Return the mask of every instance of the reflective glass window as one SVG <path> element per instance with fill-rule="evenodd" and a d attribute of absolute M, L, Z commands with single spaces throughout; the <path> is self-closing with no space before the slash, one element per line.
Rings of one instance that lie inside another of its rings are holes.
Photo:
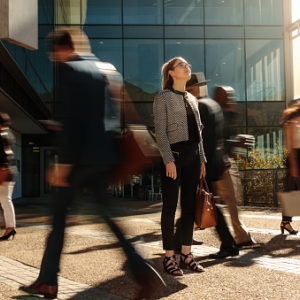
<path fill-rule="evenodd" d="M 244 44 L 242 40 L 207 40 L 205 45 L 206 49 L 206 78 L 212 80 L 208 83 L 210 95 L 211 97 L 213 94 L 213 90 L 216 85 L 229 85 L 235 89 L 235 95 L 237 99 L 242 101 L 245 100 L 245 92 L 244 83 L 245 79 L 244 62 Z"/>
<path fill-rule="evenodd" d="M 90 40 L 92 51 L 101 61 L 109 62 L 113 64 L 121 74 L 123 72 L 122 63 L 122 40 L 118 39 L 92 39 Z"/>
<path fill-rule="evenodd" d="M 112 39 L 122 38 L 122 27 L 121 25 L 117 26 L 109 25 L 88 25 L 84 26 L 84 32 L 87 34 L 89 38 L 114 38 Z"/>
<path fill-rule="evenodd" d="M 122 20 L 122 9 L 121 0 L 88 0 L 87 5 L 86 15 L 86 19 L 85 23 L 88 24 L 121 24 Z"/>
<path fill-rule="evenodd" d="M 239 0 L 205 0 L 205 24 L 212 25 L 243 25 L 243 1 Z"/>
<path fill-rule="evenodd" d="M 205 26 L 205 38 L 209 38 L 218 39 L 216 38 L 227 39 L 225 38 L 232 39 L 236 38 L 240 39 L 244 38 L 244 26 Z"/>
<path fill-rule="evenodd" d="M 124 78 L 130 89 L 132 92 L 131 96 L 133 100 L 142 101 L 149 98 L 144 94 L 154 93 L 161 89 L 161 67 L 163 63 L 163 40 L 144 40 L 124 40 Z"/>
<path fill-rule="evenodd" d="M 52 24 L 54 23 L 53 14 L 54 9 L 53 6 L 54 1 L 52 0 L 39 0 L 38 3 L 38 18 L 39 24 Z"/>
<path fill-rule="evenodd" d="M 85 23 L 86 12 L 87 4 L 87 0 L 59 0 L 61 1 L 56 1 L 56 23 L 59 24 L 67 24 L 80 25 Z"/>
<path fill-rule="evenodd" d="M 283 27 L 281 26 L 245 26 L 245 38 L 248 39 L 283 39 Z"/>
<path fill-rule="evenodd" d="M 300 19 L 300 1 L 298 0 L 292 0 L 292 22 L 294 22 L 299 19 Z"/>
<path fill-rule="evenodd" d="M 25 72 L 27 77 L 41 97 L 44 97 L 44 93 L 51 93 L 53 89 L 53 63 L 49 59 L 47 52 L 47 45 L 45 39 L 39 39 L 39 49 L 35 51 L 25 50 L 25 58 L 27 62 L 27 66 Z"/>
<path fill-rule="evenodd" d="M 165 53 L 166 61 L 176 56 L 180 56 L 186 59 L 192 66 L 192 72 L 204 72 L 204 45 L 203 40 L 165 40 Z"/>
<path fill-rule="evenodd" d="M 162 24 L 162 0 L 123 0 L 123 10 L 124 8 L 123 15 L 123 20 L 124 24 Z"/>
<path fill-rule="evenodd" d="M 191 26 L 193 25 L 187 26 L 180 26 L 176 25 L 178 26 L 164 26 L 165 32 L 165 38 L 172 38 L 174 39 L 183 38 L 187 39 L 192 38 L 198 38 L 196 39 L 202 38 L 203 40 L 204 36 L 204 31 L 203 26 Z"/>
<path fill-rule="evenodd" d="M 165 14 L 165 24 L 192 24 L 194 25 L 203 24 L 203 0 L 184 0 L 186 1 L 178 0 L 170 0 L 165 2 L 164 12 Z"/>
<path fill-rule="evenodd" d="M 245 25 L 282 25 L 282 21 L 283 9 L 282 0 L 245 0 Z"/>
<path fill-rule="evenodd" d="M 283 152 L 284 148 L 284 140 L 282 128 L 281 126 L 273 127 L 268 127 L 260 126 L 254 127 L 248 126 L 248 133 L 254 135 L 255 139 L 255 149 L 248 152 L 248 167 L 251 168 L 261 169 L 278 168 L 285 168 L 285 156 Z"/>
<path fill-rule="evenodd" d="M 283 111 L 285 108 L 285 102 L 281 102 L 277 101 L 279 102 L 248 102 L 247 107 L 247 116 L 248 126 L 257 126 L 261 127 L 266 126 L 278 126 L 281 124 L 282 120 L 282 115 Z"/>
<path fill-rule="evenodd" d="M 128 25 L 127 26 L 123 26 L 123 30 L 124 38 L 150 38 L 152 39 L 163 38 L 163 26 L 152 26 L 146 25 L 144 26 Z"/>
<path fill-rule="evenodd" d="M 285 95 L 284 72 L 283 42 L 283 41 L 279 40 L 246 40 L 246 71 L 247 93 L 247 100 L 250 101 L 283 100 Z"/>
<path fill-rule="evenodd" d="M 300 37 L 296 37 L 298 38 L 293 39 L 293 69 L 294 87 L 294 98 L 300 98 Z"/>

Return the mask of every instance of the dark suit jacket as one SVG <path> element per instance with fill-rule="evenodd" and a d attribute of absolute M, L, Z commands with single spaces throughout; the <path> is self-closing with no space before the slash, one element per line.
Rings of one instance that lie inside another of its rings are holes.
<path fill-rule="evenodd" d="M 206 169 L 207 174 L 206 177 L 208 181 L 214 181 L 218 180 L 223 173 L 226 167 L 226 161 L 224 155 L 224 146 L 223 139 L 224 121 L 222 109 L 220 105 L 214 100 L 209 98 L 203 98 L 198 100 L 201 119 L 204 126 L 202 133 L 203 137 L 203 145 L 207 160 Z"/>
<path fill-rule="evenodd" d="M 93 165 L 97 164 L 102 165 L 113 164 L 117 158 L 117 149 L 112 136 L 105 131 L 104 123 L 105 99 L 105 88 L 106 84 L 103 77 L 95 63 L 98 59 L 93 55 L 88 56 L 78 56 L 74 60 L 64 63 L 60 66 L 59 83 L 59 96 L 63 102 L 64 112 L 64 123 L 61 142 L 61 149 L 60 162 L 65 163 L 79 165 Z"/>

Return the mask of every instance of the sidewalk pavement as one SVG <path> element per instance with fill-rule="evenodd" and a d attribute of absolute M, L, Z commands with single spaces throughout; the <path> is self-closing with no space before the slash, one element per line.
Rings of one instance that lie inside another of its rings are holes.
<path fill-rule="evenodd" d="M 204 242 L 201 246 L 193 246 L 193 252 L 198 261 L 205 267 L 206 272 L 202 274 L 188 272 L 184 277 L 174 278 L 164 273 L 161 266 L 163 256 L 160 233 L 160 202 L 144 202 L 121 199 L 112 199 L 114 219 L 126 229 L 127 238 L 132 240 L 140 252 L 152 262 L 169 285 L 165 291 L 157 291 L 157 299 L 234 299 L 300 299 L 300 236 L 281 235 L 279 229 L 281 214 L 279 209 L 240 207 L 240 216 L 255 239 L 263 244 L 260 248 L 242 250 L 238 257 L 216 261 L 208 258 L 209 254 L 218 251 L 219 243 L 213 229 L 195 232 L 195 238 Z M 66 235 L 66 242 L 62 257 L 58 299 L 134 299 L 136 286 L 128 272 L 124 257 L 115 238 L 109 231 L 102 219 L 95 215 L 94 202 L 76 202 L 77 210 L 71 208 Z M 17 221 L 18 226 L 15 240 L 0 243 L 0 299 L 37 299 L 17 290 L 20 285 L 31 283 L 37 276 L 43 252 L 45 239 L 50 227 L 48 213 L 43 199 L 33 200 L 16 205 Z M 300 229 L 300 218 L 294 218 L 293 226 Z"/>

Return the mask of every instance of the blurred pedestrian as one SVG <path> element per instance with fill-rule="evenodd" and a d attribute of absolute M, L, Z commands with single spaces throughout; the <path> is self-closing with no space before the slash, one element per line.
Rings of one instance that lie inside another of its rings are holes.
<path fill-rule="evenodd" d="M 14 136 L 10 128 L 11 122 L 9 115 L 0 111 L 0 200 L 4 215 L 4 220 L 6 229 L 4 233 L 0 238 L 0 241 L 8 240 L 12 238 L 13 239 L 16 233 L 16 223 L 14 207 L 12 200 L 12 196 L 13 190 L 15 184 L 16 166 L 12 163 L 14 155 L 12 148 L 12 146 L 15 140 Z"/>
<path fill-rule="evenodd" d="M 200 116 L 204 126 L 203 133 L 203 144 L 207 159 L 206 172 L 206 179 L 211 190 L 214 194 L 218 194 L 218 183 L 230 165 L 224 150 L 224 122 L 222 109 L 216 101 L 208 97 L 207 81 L 203 73 L 201 72 L 192 74 L 191 78 L 187 83 L 186 87 L 198 100 Z M 239 254 L 239 250 L 229 230 L 221 210 L 217 205 L 217 222 L 216 229 L 221 241 L 220 251 L 218 253 L 209 255 L 212 258 L 224 258 L 228 256 L 235 256 Z"/>
<path fill-rule="evenodd" d="M 230 167 L 225 170 L 220 180 L 215 182 L 217 194 L 221 197 L 221 199 L 226 205 L 230 215 L 231 221 L 235 234 L 235 240 L 238 247 L 252 247 L 257 245 L 256 241 L 251 236 L 245 226 L 239 218 L 237 205 L 239 196 L 241 195 L 241 182 L 237 166 L 232 154 L 231 148 L 234 144 L 232 140 L 233 133 L 232 128 L 237 118 L 237 113 L 233 102 L 234 90 L 231 86 L 218 86 L 215 90 L 214 95 L 214 99 L 218 102 L 222 109 L 224 118 L 224 138 L 225 148 L 224 146 L 225 154 L 228 158 Z"/>
<path fill-rule="evenodd" d="M 287 148 L 288 152 L 288 158 L 287 162 L 288 170 L 288 182 L 287 189 L 291 191 L 292 190 L 300 190 L 300 101 L 298 100 L 284 111 L 283 114 L 285 144 Z M 294 229 L 290 223 L 292 222 L 292 217 L 282 215 L 282 221 L 280 227 L 282 234 L 283 234 L 285 230 L 294 235 L 298 233 L 298 231 Z"/>
<path fill-rule="evenodd" d="M 107 182 L 110 176 L 112 166 L 118 164 L 118 150 L 113 135 L 105 129 L 108 124 L 105 115 L 105 96 L 107 91 L 105 81 L 97 66 L 98 59 L 91 53 L 88 38 L 81 30 L 74 28 L 60 28 L 49 35 L 49 40 L 52 44 L 51 59 L 59 64 L 60 69 L 59 84 L 59 95 L 64 105 L 64 122 L 61 143 L 60 163 L 53 166 L 48 173 L 48 179 L 51 184 L 57 187 L 58 191 L 51 204 L 53 218 L 52 223 L 52 230 L 48 237 L 39 275 L 37 280 L 29 286 L 22 287 L 22 289 L 30 293 L 38 293 L 50 298 L 57 297 L 58 285 L 57 280 L 61 253 L 63 247 L 65 224 L 68 207 L 78 192 L 84 188 L 88 188 L 99 203 L 99 212 L 117 237 L 127 257 L 130 268 L 137 282 L 141 287 L 139 298 L 148 296 L 156 290 L 153 288 L 164 284 L 158 273 L 138 254 L 130 243 L 125 238 L 119 227 L 112 221 L 107 210 L 109 203 L 104 194 Z"/>
<path fill-rule="evenodd" d="M 196 272 L 204 272 L 203 267 L 195 261 L 191 252 L 195 207 L 196 191 L 200 179 L 205 176 L 205 164 L 206 160 L 203 148 L 201 131 L 203 126 L 201 122 L 197 104 L 197 99 L 189 93 L 185 91 L 185 86 L 191 75 L 191 67 L 186 60 L 181 57 L 176 57 L 171 59 L 162 66 L 162 91 L 155 96 L 153 108 L 154 110 L 154 121 L 157 144 L 162 157 L 161 170 L 162 194 L 163 205 L 161 219 L 161 227 L 162 231 L 163 247 L 165 251 L 165 257 L 163 261 L 163 265 L 166 272 L 172 275 L 179 276 L 183 275 L 182 269 L 187 267 Z M 181 222 L 182 242 L 179 267 L 175 255 L 174 221 L 178 198 L 179 186 L 181 189 L 180 199 L 181 209 Z"/>

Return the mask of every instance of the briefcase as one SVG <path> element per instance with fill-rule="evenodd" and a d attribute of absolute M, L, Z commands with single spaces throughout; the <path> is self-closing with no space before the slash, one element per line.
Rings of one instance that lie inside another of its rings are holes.
<path fill-rule="evenodd" d="M 278 199 L 280 202 L 282 208 L 282 212 L 283 216 L 287 216 L 291 217 L 296 216 L 300 216 L 300 193 L 299 189 L 294 191 L 282 192 L 278 192 L 277 195 Z"/>

